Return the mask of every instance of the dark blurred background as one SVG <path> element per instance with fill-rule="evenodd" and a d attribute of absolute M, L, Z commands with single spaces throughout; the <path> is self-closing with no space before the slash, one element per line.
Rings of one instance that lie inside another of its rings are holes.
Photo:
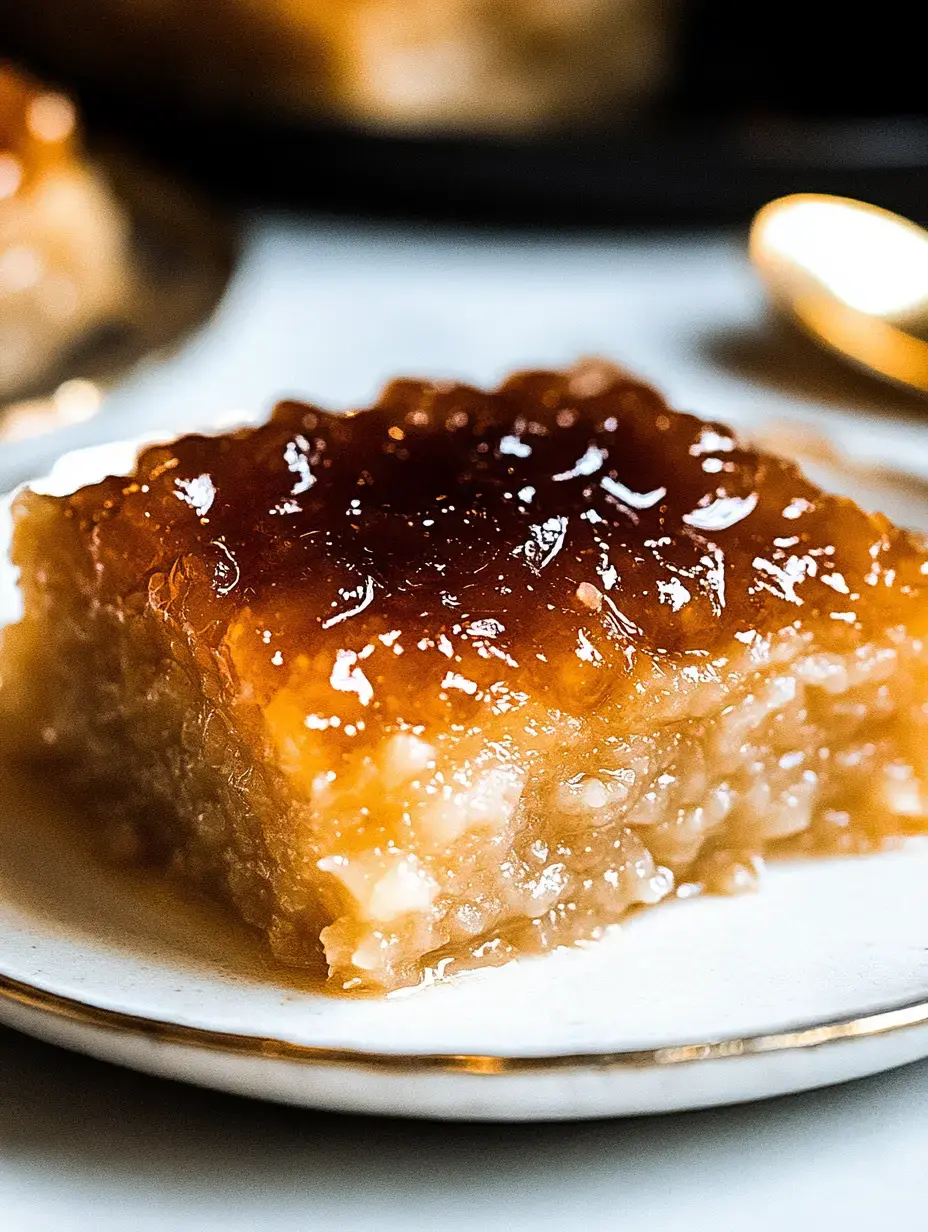
<path fill-rule="evenodd" d="M 92 141 L 119 139 L 230 200 L 344 210 L 519 222 L 740 222 L 769 198 L 791 191 L 822 191 L 864 197 L 920 218 L 928 217 L 928 100 L 916 6 L 858 7 L 817 0 L 785 0 L 763 7 L 738 0 L 195 0 L 1 0 L 0 51 L 78 96 Z"/>

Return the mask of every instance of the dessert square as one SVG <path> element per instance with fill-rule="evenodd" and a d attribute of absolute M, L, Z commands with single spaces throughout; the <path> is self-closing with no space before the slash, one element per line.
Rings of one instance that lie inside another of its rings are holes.
<path fill-rule="evenodd" d="M 286 964 L 311 965 L 323 955 L 332 989 L 384 992 L 457 969 L 595 937 L 633 908 L 697 889 L 735 891 L 753 885 L 764 857 L 787 843 L 812 851 L 861 851 L 928 826 L 925 754 L 928 717 L 928 552 L 920 539 L 811 484 L 792 463 L 746 447 L 724 426 L 672 411 L 655 391 L 605 363 L 587 362 L 567 371 L 520 373 L 492 393 L 456 384 L 397 380 L 372 408 L 346 416 L 287 401 L 264 426 L 146 449 L 133 472 L 58 498 L 26 491 L 15 503 L 14 562 L 20 567 L 25 616 L 3 636 L 0 705 L 24 755 L 44 762 L 81 804 L 111 855 L 159 864 L 230 903 Z"/>

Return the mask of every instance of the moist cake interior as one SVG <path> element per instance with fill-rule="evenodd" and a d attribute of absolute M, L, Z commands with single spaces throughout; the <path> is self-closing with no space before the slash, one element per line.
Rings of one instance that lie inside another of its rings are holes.
<path fill-rule="evenodd" d="M 323 949 L 333 989 L 388 991 L 444 971 L 595 937 L 630 910 L 696 888 L 731 892 L 754 885 L 764 857 L 788 841 L 810 851 L 863 851 L 926 825 L 926 547 L 916 538 L 809 483 L 793 464 L 742 446 L 725 426 L 671 411 L 656 392 L 602 362 L 565 371 L 517 374 L 492 394 L 456 384 L 395 381 L 374 408 L 348 416 L 284 402 L 265 426 L 214 438 L 193 436 L 145 451 L 135 472 L 59 498 L 25 492 L 16 503 L 14 557 L 20 568 L 26 615 L 4 635 L 0 707 L 21 755 L 45 762 L 92 817 L 91 827 L 111 856 L 157 863 L 228 901 L 287 964 L 311 964 Z"/>

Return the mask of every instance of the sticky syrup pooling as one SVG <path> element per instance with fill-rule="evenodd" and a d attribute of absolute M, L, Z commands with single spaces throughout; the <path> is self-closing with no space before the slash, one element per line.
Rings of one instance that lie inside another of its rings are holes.
<path fill-rule="evenodd" d="M 461 386 L 398 381 L 374 408 L 349 417 L 285 402 L 266 426 L 216 438 L 191 437 L 145 452 L 132 479 L 112 479 L 65 499 L 60 510 L 88 550 L 95 605 L 124 626 L 135 614 L 156 615 L 187 664 L 173 679 L 184 743 L 219 761 L 225 786 L 210 785 L 205 813 L 190 789 L 170 858 L 184 873 L 217 883 L 286 960 L 299 962 L 319 931 L 335 982 L 386 988 L 417 978 L 442 954 L 475 962 L 591 934 L 635 904 L 657 901 L 685 883 L 735 890 L 751 882 L 767 846 L 800 833 L 815 845 L 856 849 L 921 819 L 922 651 L 926 554 L 910 536 L 840 498 L 825 496 L 789 463 L 742 447 L 726 427 L 670 411 L 658 394 L 602 364 L 561 373 L 523 373 L 492 395 Z M 273 809 L 244 840 L 240 824 L 219 817 L 236 808 Z M 138 770 L 149 791 L 165 796 L 159 768 Z M 904 687 L 887 683 L 903 661 L 911 663 Z M 194 663 L 210 678 L 193 687 Z M 209 744 L 218 725 L 228 743 Z"/>

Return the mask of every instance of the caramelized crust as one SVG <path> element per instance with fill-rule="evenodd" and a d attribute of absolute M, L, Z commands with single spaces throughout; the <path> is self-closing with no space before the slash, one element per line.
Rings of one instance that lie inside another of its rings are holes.
<path fill-rule="evenodd" d="M 919 541 L 843 499 L 823 494 L 790 463 L 743 447 L 726 427 L 670 411 L 657 393 L 602 363 L 560 373 L 522 373 L 491 394 L 458 385 L 395 381 L 373 409 L 347 416 L 284 402 L 267 425 L 218 438 L 190 437 L 144 452 L 133 477 L 111 479 L 62 499 L 26 494 L 17 505 L 16 560 L 22 566 L 27 617 L 6 639 L 4 695 L 31 747 L 55 752 L 72 783 L 109 818 L 118 799 L 120 823 L 106 825 L 111 844 L 167 862 L 230 899 L 288 962 L 309 962 L 321 936 L 332 978 L 341 986 L 387 988 L 419 978 L 441 956 L 475 962 L 593 934 L 637 902 L 655 902 L 686 882 L 732 890 L 751 880 L 768 846 L 799 832 L 811 845 L 855 849 L 922 823 L 927 554 Z"/>
<path fill-rule="evenodd" d="M 841 651 L 894 618 L 920 610 L 928 581 L 925 555 L 908 534 L 841 498 L 822 494 L 790 462 L 744 448 L 724 426 L 670 411 L 655 391 L 604 367 L 591 365 L 568 374 L 532 373 L 512 378 L 495 395 L 460 386 L 397 381 L 368 412 L 341 416 L 294 402 L 280 404 L 268 425 L 217 438 L 193 436 L 144 452 L 131 482 L 115 477 L 67 498 L 63 511 L 91 541 L 103 597 L 115 601 L 146 583 L 149 594 L 162 588 L 163 610 L 175 619 L 209 625 L 202 635 L 213 646 L 231 637 L 267 701 L 286 674 L 277 654 L 337 654 L 399 627 L 400 634 L 366 671 L 385 680 L 363 707 L 355 689 L 332 694 L 333 714 L 374 719 L 377 730 L 406 718 L 412 680 L 417 709 L 428 696 L 445 723 L 473 715 L 486 699 L 426 684 L 448 668 L 447 650 L 431 645 L 443 632 L 457 638 L 452 662 L 518 693 L 533 679 L 532 696 L 580 716 L 604 701 L 630 703 L 641 664 L 683 654 L 704 659 L 736 637 L 810 627 L 823 646 Z M 352 739 L 339 727 L 330 738 L 339 752 Z"/>

